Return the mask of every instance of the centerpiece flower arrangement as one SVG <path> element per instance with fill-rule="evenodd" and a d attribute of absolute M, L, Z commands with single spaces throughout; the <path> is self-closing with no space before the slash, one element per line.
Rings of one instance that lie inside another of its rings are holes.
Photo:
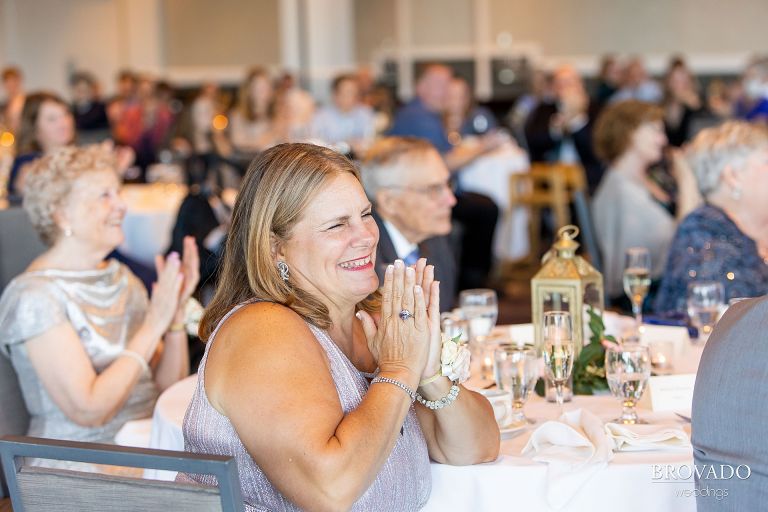
<path fill-rule="evenodd" d="M 605 326 L 601 316 L 591 307 L 587 307 L 590 334 L 589 343 L 585 344 L 581 350 L 578 358 L 574 361 L 573 378 L 574 394 L 589 395 L 605 391 L 609 389 L 606 378 L 605 367 L 605 358 L 606 344 L 618 343 L 613 335 L 605 335 Z"/>

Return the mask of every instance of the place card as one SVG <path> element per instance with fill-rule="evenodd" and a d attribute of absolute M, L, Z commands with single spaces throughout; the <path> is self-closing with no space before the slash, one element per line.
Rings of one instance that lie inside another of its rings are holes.
<path fill-rule="evenodd" d="M 657 341 L 671 341 L 676 347 L 680 347 L 690 342 L 688 330 L 686 327 L 676 326 L 666 326 L 645 324 L 640 327 L 641 339 L 641 343 L 646 344 Z"/>
<path fill-rule="evenodd" d="M 678 375 L 655 376 L 651 376 L 648 381 L 646 390 L 640 402 L 640 405 L 651 409 L 655 412 L 665 411 L 684 412 L 691 412 L 694 386 L 697 374 L 676 374 Z"/>

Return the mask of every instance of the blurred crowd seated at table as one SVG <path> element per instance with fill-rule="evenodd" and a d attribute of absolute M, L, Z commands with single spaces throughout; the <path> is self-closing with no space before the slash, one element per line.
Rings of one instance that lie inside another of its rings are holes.
<path fill-rule="evenodd" d="M 498 285 L 494 280 L 493 234 L 500 208 L 488 197 L 454 186 L 463 168 L 508 143 L 525 149 L 531 161 L 576 163 L 584 170 L 588 196 L 595 199 L 591 220 L 603 258 L 608 299 L 621 308 L 624 293 L 618 280 L 624 248 L 641 245 L 651 249 L 654 282 L 662 283 L 660 296 L 647 298 L 646 307 L 658 304 L 660 315 L 677 311 L 684 307 L 686 283 L 699 277 L 723 281 L 727 299 L 768 293 L 768 153 L 768 58 L 754 59 L 737 80 L 712 80 L 704 91 L 682 58 L 674 58 L 660 80 L 649 76 L 641 59 L 622 60 L 606 57 L 592 92 L 572 65 L 534 73 L 530 90 L 500 116 L 476 103 L 466 82 L 444 64 L 425 65 L 416 78 L 414 99 L 399 107 L 390 89 L 376 81 L 367 70 L 336 76 L 327 105 L 319 105 L 290 72 L 276 76 L 262 68 L 249 69 L 237 90 L 206 82 L 193 94 L 183 94 L 155 76 L 129 71 L 120 72 L 114 97 L 102 97 L 100 84 L 86 70 L 72 75 L 69 103 L 53 92 L 24 90 L 22 69 L 14 67 L 3 70 L 0 120 L 5 148 L 12 156 L 0 161 L 0 180 L 10 204 L 22 200 L 28 170 L 43 157 L 55 157 L 72 144 L 102 144 L 124 182 L 142 183 L 171 175 L 190 187 L 178 213 L 168 254 L 176 258 L 192 245 L 184 237 L 193 236 L 199 254 L 200 276 L 198 291 L 214 288 L 237 186 L 254 156 L 278 143 L 311 142 L 326 145 L 362 162 L 383 136 L 424 138 L 436 149 L 450 175 L 451 191 L 444 182 L 418 183 L 398 169 L 400 182 L 387 187 L 423 205 L 439 195 L 452 210 L 452 232 L 415 230 L 418 215 L 377 216 L 397 229 L 390 257 L 405 258 L 397 249 L 445 246 L 457 292 L 462 289 Z M 115 415 L 139 377 L 124 359 L 125 391 L 89 423 L 97 425 Z M 409 172 L 418 175 L 420 158 L 408 160 Z M 25 363 L 29 372 L 36 365 L 33 353 Z M 3 258 L 14 250 L 1 240 Z M 106 257 L 117 243 L 94 253 Z M 174 311 L 154 323 L 168 325 Z M 144 279 L 149 292 L 156 275 Z M 38 205 L 32 207 L 55 209 L 61 204 Z M 170 167 L 180 172 L 162 174 Z"/>

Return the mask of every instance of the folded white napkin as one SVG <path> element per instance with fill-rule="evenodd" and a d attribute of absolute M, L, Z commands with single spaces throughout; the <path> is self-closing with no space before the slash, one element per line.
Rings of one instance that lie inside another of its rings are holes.
<path fill-rule="evenodd" d="M 613 458 L 613 443 L 606 434 L 602 421 L 589 411 L 578 409 L 563 414 L 558 421 L 549 421 L 543 424 L 533 432 L 522 453 L 531 454 L 533 460 L 547 463 L 547 501 L 552 508 L 559 509 L 566 505 L 590 478 L 606 467 L 608 462 Z"/>
<path fill-rule="evenodd" d="M 625 425 L 608 422 L 605 426 L 605 432 L 613 442 L 615 451 L 675 450 L 689 450 L 691 446 L 688 436 L 682 429 L 671 426 L 647 425 Z"/>

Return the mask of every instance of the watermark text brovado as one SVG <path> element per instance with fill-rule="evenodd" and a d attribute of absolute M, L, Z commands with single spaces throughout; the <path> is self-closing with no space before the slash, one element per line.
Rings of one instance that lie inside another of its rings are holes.
<path fill-rule="evenodd" d="M 737 480 L 746 480 L 752 475 L 749 465 L 709 464 L 668 465 L 654 464 L 652 467 L 652 483 L 677 483 L 681 484 L 698 482 L 697 486 L 692 489 L 677 489 L 674 494 L 679 497 L 701 497 L 721 500 L 727 497 L 729 492 L 728 483 Z"/>

